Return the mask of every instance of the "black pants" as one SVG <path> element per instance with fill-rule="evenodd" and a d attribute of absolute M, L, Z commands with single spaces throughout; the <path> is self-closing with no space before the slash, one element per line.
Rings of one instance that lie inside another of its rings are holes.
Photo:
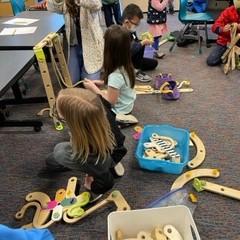
<path fill-rule="evenodd" d="M 106 26 L 108 27 L 114 24 L 113 19 L 113 14 L 114 16 L 115 22 L 120 25 L 121 23 L 121 17 L 120 4 L 118 3 L 113 3 L 115 4 L 111 4 L 107 5 L 103 4 L 103 8 L 105 20 Z"/>
<path fill-rule="evenodd" d="M 139 69 L 143 71 L 153 70 L 157 67 L 158 63 L 159 62 L 155 59 L 145 58 L 143 57 L 144 53 L 144 47 L 142 47 L 133 57 L 132 55 L 132 60 L 134 67 L 134 68 Z"/>

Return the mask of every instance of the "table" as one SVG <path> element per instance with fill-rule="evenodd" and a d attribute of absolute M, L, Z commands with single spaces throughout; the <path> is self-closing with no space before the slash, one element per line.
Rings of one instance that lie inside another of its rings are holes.
<path fill-rule="evenodd" d="M 19 35 L 10 35 L 0 36 L 0 50 L 32 50 L 35 45 L 39 42 L 47 35 L 51 32 L 59 32 L 63 28 L 64 24 L 64 17 L 59 14 L 46 11 L 26 11 L 16 16 L 19 18 L 23 18 L 40 19 L 36 22 L 25 27 L 32 26 L 37 26 L 36 30 L 33 34 Z M 14 27 L 17 25 L 13 25 L 3 24 L 3 23 L 16 17 L 13 17 L 9 17 L 11 18 L 6 18 L 0 22 L 0 32 L 6 27 Z M 23 25 L 18 27 L 24 27 Z"/>
<path fill-rule="evenodd" d="M 32 65 L 35 60 L 35 57 L 33 51 L 20 50 L 16 51 L 0 51 L 0 67 L 1 71 L 0 84 L 0 98 L 4 95 L 8 89 L 12 88 L 14 93 L 15 99 L 4 99 L 0 101 L 0 127 L 7 126 L 7 127 L 16 126 L 33 126 L 35 131 L 41 131 L 42 122 L 38 120 L 27 120 L 23 121 L 19 120 L 6 120 L 6 117 L 4 113 L 5 106 L 8 104 L 20 104 L 36 102 L 41 102 L 46 101 L 46 97 L 33 98 L 25 99 L 22 98 L 20 90 L 19 91 L 18 81 L 24 74 Z"/>

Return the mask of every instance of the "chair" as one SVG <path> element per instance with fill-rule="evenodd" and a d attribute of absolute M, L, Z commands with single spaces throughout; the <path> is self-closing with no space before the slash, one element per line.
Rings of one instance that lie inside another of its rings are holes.
<path fill-rule="evenodd" d="M 201 48 L 201 41 L 200 30 L 205 30 L 206 46 L 209 47 L 208 38 L 207 26 L 208 24 L 212 24 L 214 23 L 214 19 L 213 18 L 209 12 L 200 13 L 196 13 L 188 12 L 187 9 L 187 4 L 188 0 L 180 0 L 180 7 L 178 16 L 180 23 L 181 21 L 184 25 L 184 26 L 180 31 L 174 42 L 170 48 L 169 51 L 171 52 L 176 44 L 177 41 L 181 39 L 188 40 L 197 40 L 198 42 L 199 47 L 199 51 L 200 55 L 202 51 Z M 195 30 L 197 34 L 195 34 L 191 33 Z M 199 26 L 204 26 L 202 27 Z"/>
<path fill-rule="evenodd" d="M 25 1 L 23 0 L 13 0 L 9 1 L 11 2 L 13 13 L 15 16 L 19 14 L 21 12 L 26 10 L 25 5 Z"/>

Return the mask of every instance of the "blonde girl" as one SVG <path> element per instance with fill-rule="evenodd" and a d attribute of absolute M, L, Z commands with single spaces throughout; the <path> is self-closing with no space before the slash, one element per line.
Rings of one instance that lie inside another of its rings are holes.
<path fill-rule="evenodd" d="M 85 188 L 97 194 L 103 193 L 112 188 L 114 181 L 114 172 L 114 167 L 122 158 L 126 154 L 126 150 L 123 145 L 124 139 L 125 137 L 121 134 L 120 130 L 115 128 L 114 122 L 111 122 L 111 114 L 105 104 L 101 99 L 101 97 L 90 91 L 85 89 L 73 88 L 69 89 L 60 90 L 56 103 L 56 108 L 59 120 L 66 122 L 71 134 L 71 141 L 67 142 L 63 142 L 56 145 L 52 154 L 48 157 L 46 162 L 48 172 L 52 173 L 68 169 L 74 170 L 78 170 L 85 173 L 86 175 L 84 183 Z"/>

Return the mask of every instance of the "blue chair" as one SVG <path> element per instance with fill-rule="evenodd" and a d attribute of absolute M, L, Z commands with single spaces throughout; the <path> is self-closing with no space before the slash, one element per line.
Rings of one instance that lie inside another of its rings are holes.
<path fill-rule="evenodd" d="M 184 26 L 180 31 L 174 42 L 168 51 L 172 51 L 177 42 L 181 39 L 186 40 L 196 40 L 198 41 L 199 49 L 199 53 L 203 52 L 202 51 L 201 48 L 201 44 L 202 40 L 200 34 L 200 30 L 205 30 L 206 46 L 209 47 L 207 26 L 208 24 L 212 24 L 214 23 L 214 19 L 213 18 L 209 12 L 198 13 L 188 12 L 187 10 L 187 6 L 188 0 L 180 0 L 180 7 L 178 17 L 180 22 L 184 24 Z M 194 35 L 193 32 L 197 32 Z"/>
<path fill-rule="evenodd" d="M 15 15 L 17 15 L 21 12 L 26 10 L 25 5 L 25 1 L 23 0 L 12 0 L 10 1 L 11 3 L 14 16 Z"/>

